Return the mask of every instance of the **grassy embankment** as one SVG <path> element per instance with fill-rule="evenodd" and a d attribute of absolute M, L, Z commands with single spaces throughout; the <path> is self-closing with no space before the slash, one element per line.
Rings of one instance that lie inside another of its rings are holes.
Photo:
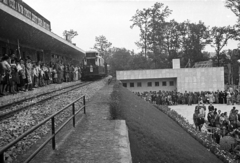
<path fill-rule="evenodd" d="M 117 85 L 114 86 L 114 90 L 111 96 L 112 100 L 110 104 L 111 110 L 110 109 L 112 119 L 122 119 L 126 120 L 129 131 L 130 144 L 133 162 L 134 163 L 158 163 L 162 162 L 171 163 L 204 163 L 202 162 L 220 163 L 220 160 L 197 141 L 192 137 L 182 128 L 174 121 L 165 114 L 157 109 L 152 105 L 133 94 L 129 91 L 121 86 Z"/>

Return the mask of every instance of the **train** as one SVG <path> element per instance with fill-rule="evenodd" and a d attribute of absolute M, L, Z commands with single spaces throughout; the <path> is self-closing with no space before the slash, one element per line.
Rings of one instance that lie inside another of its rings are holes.
<path fill-rule="evenodd" d="M 102 56 L 101 57 L 97 51 L 87 51 L 86 54 L 85 59 L 84 57 L 83 62 L 82 71 L 81 80 L 85 81 L 86 80 L 92 80 L 99 79 L 108 75 L 108 67 Z"/>

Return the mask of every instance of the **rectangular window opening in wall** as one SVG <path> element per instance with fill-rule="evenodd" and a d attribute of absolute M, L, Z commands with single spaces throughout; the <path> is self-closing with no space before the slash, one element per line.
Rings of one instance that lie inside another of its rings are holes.
<path fill-rule="evenodd" d="M 152 82 L 149 82 L 147 83 L 148 87 L 152 87 Z"/>
<path fill-rule="evenodd" d="M 174 86 L 174 81 L 170 81 L 170 86 Z"/>
<path fill-rule="evenodd" d="M 155 86 L 159 86 L 159 82 L 155 82 Z"/>
<path fill-rule="evenodd" d="M 162 84 L 162 86 L 167 86 L 167 82 L 165 81 L 163 81 Z"/>
<path fill-rule="evenodd" d="M 137 87 L 142 87 L 142 83 L 140 82 L 138 82 L 137 85 Z"/>
<path fill-rule="evenodd" d="M 123 87 L 127 87 L 127 83 L 123 83 Z"/>
<path fill-rule="evenodd" d="M 130 83 L 130 87 L 134 87 L 134 83 Z"/>

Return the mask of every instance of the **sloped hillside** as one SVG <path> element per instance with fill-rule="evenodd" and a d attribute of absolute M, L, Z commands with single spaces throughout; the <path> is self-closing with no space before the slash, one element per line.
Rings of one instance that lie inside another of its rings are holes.
<path fill-rule="evenodd" d="M 129 131 L 130 144 L 132 153 L 133 163 L 200 163 L 221 163 L 221 161 L 197 141 L 186 132 L 175 122 L 166 115 L 147 102 L 146 102 L 129 91 L 121 86 L 115 84 L 114 89 L 112 96 L 112 101 L 111 108 L 112 116 L 116 119 L 122 119 L 126 120 Z"/>

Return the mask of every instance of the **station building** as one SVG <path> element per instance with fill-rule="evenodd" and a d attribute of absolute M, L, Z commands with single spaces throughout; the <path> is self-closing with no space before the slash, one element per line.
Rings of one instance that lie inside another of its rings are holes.
<path fill-rule="evenodd" d="M 57 35 L 52 32 L 51 26 L 51 22 L 44 17 L 21 0 L 0 0 L 0 57 L 6 54 L 10 55 L 14 53 L 15 54 L 24 58 L 27 56 L 30 56 L 32 60 L 39 61 L 44 61 L 48 62 L 51 61 L 55 62 L 59 61 L 62 63 L 71 63 L 75 65 L 79 63 L 85 55 L 85 52 L 70 42 Z"/>
<path fill-rule="evenodd" d="M 168 91 L 176 91 L 184 93 L 186 91 L 196 92 L 203 91 L 224 91 L 224 67 L 214 67 L 192 68 L 180 68 L 180 59 L 173 59 L 173 69 L 161 69 L 141 70 L 137 70 L 117 71 L 116 75 L 117 79 L 121 81 L 123 86 L 127 88 L 133 92 L 157 91 L 161 90 Z"/>

